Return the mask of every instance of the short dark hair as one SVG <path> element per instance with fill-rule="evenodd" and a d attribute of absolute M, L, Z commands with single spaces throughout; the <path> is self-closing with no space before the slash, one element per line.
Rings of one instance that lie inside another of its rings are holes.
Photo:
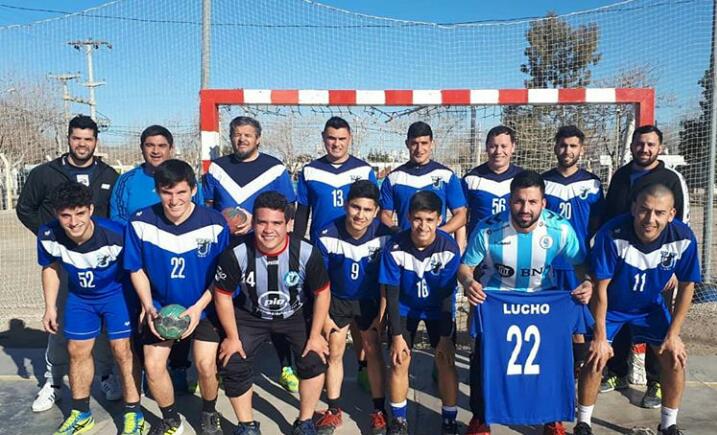
<path fill-rule="evenodd" d="M 442 206 L 442 201 L 436 193 L 431 191 L 419 191 L 411 197 L 409 205 L 409 215 L 412 215 L 417 212 L 421 211 L 436 212 L 441 216 Z"/>
<path fill-rule="evenodd" d="M 577 126 L 573 125 L 566 125 L 568 126 L 563 126 L 558 129 L 554 137 L 554 140 L 556 144 L 562 139 L 573 137 L 577 137 L 581 145 L 583 144 L 585 138 L 585 134 Z"/>
<path fill-rule="evenodd" d="M 144 130 L 141 134 L 140 141 L 140 146 L 143 146 L 146 139 L 151 136 L 164 136 L 171 148 L 173 145 L 173 136 L 170 131 L 166 128 L 160 125 L 151 125 Z"/>
<path fill-rule="evenodd" d="M 58 186 L 53 192 L 51 198 L 51 202 L 53 209 L 57 212 L 64 209 L 72 209 L 85 206 L 90 207 L 93 203 L 93 198 L 91 190 L 84 184 L 72 181 L 66 181 Z"/>
<path fill-rule="evenodd" d="M 197 183 L 196 177 L 194 171 L 190 165 L 182 160 L 174 159 L 169 159 L 160 164 L 156 169 L 154 175 L 155 185 L 158 191 L 161 187 L 170 188 L 183 181 L 187 182 L 190 188 L 196 187 Z"/>
<path fill-rule="evenodd" d="M 342 118 L 337 116 L 333 116 L 326 121 L 323 131 L 324 133 L 329 128 L 340 129 L 344 128 L 351 132 L 351 129 L 349 124 L 346 120 Z"/>
<path fill-rule="evenodd" d="M 634 194 L 633 199 L 633 203 L 638 201 L 646 196 L 660 197 L 664 195 L 671 197 L 674 203 L 675 197 L 674 192 L 670 188 L 663 184 L 658 182 L 654 182 L 646 185 L 642 187 Z"/>
<path fill-rule="evenodd" d="M 357 198 L 365 198 L 373 200 L 378 206 L 379 203 L 379 197 L 380 195 L 379 190 L 375 183 L 374 183 L 369 180 L 358 180 L 351 184 L 348 195 L 348 200 L 349 202 Z"/>
<path fill-rule="evenodd" d="M 229 128 L 229 135 L 232 136 L 235 129 L 241 126 L 248 125 L 254 127 L 257 137 L 260 137 L 262 133 L 262 128 L 260 123 L 255 119 L 251 117 L 245 116 L 238 116 L 233 119 L 230 123 Z"/>
<path fill-rule="evenodd" d="M 635 129 L 634 134 L 633 132 L 631 143 L 634 143 L 640 135 L 651 133 L 656 133 L 658 137 L 659 143 L 661 144 L 663 140 L 663 134 L 661 130 L 654 125 L 648 124 L 647 125 L 643 125 Z"/>
<path fill-rule="evenodd" d="M 534 187 L 538 187 L 544 196 L 545 190 L 545 183 L 541 174 L 533 170 L 524 170 L 516 175 L 511 182 L 510 187 L 510 191 L 511 195 L 520 189 Z"/>
<path fill-rule="evenodd" d="M 255 200 L 253 205 L 252 214 L 255 215 L 258 209 L 265 208 L 283 212 L 287 222 L 291 219 L 293 212 L 292 208 L 287 199 L 284 195 L 276 191 L 265 191 L 258 195 Z"/>
<path fill-rule="evenodd" d="M 433 133 L 430 125 L 422 121 L 413 122 L 409 127 L 407 134 L 407 140 L 413 139 L 418 137 L 429 136 L 432 141 L 433 139 Z"/>
<path fill-rule="evenodd" d="M 70 120 L 68 127 L 68 137 L 72 134 L 73 129 L 91 129 L 96 139 L 98 136 L 98 127 L 95 121 L 91 117 L 84 115 L 78 115 Z"/>
<path fill-rule="evenodd" d="M 516 136 L 515 131 L 511 128 L 504 125 L 499 125 L 490 129 L 486 137 L 486 145 L 488 145 L 489 141 L 493 138 L 499 135 L 504 134 L 508 134 L 513 145 L 516 141 Z"/>

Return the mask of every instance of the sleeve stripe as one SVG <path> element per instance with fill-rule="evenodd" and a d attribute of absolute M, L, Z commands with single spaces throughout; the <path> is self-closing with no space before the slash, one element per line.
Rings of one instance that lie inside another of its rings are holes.
<path fill-rule="evenodd" d="M 331 283 L 328 282 L 318 289 L 314 291 L 315 296 L 316 295 L 320 293 L 329 289 L 330 288 L 330 284 Z"/>
<path fill-rule="evenodd" d="M 231 296 L 232 296 L 234 292 L 232 291 L 228 291 L 217 286 L 215 286 L 215 291 L 216 291 L 224 295 Z"/>

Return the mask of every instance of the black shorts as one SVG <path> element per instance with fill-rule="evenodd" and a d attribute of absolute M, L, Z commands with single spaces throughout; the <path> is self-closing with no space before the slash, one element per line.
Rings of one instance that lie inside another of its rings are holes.
<path fill-rule="evenodd" d="M 219 343 L 221 339 L 219 330 L 216 325 L 207 317 L 199 322 L 193 333 L 185 340 L 196 340 L 208 342 Z M 157 337 L 153 334 L 147 325 L 143 325 L 139 338 L 140 343 L 143 345 L 151 345 L 161 343 L 168 340 L 164 340 Z M 178 340 L 174 342 L 180 342 Z"/>
<path fill-rule="evenodd" d="M 456 343 L 456 325 L 454 320 L 451 321 L 450 330 L 448 334 L 444 332 L 448 332 L 448 328 L 444 328 L 443 321 L 439 319 L 422 319 L 411 317 L 405 317 L 401 316 L 402 333 L 403 337 L 410 348 L 412 348 L 414 344 L 417 331 L 420 322 L 423 321 L 424 323 L 431 347 L 436 348 L 442 336 L 450 336 L 454 344 Z"/>
<path fill-rule="evenodd" d="M 366 331 L 377 316 L 379 312 L 379 300 L 375 299 L 365 299 L 351 300 L 332 297 L 329 312 L 329 316 L 336 324 L 339 328 L 343 328 L 348 325 L 355 320 L 359 330 Z"/>

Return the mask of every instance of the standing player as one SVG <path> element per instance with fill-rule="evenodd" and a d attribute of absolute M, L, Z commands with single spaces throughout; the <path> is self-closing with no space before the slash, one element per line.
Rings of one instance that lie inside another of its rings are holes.
<path fill-rule="evenodd" d="M 183 424 L 174 403 L 174 392 L 167 368 L 167 361 L 174 342 L 160 337 L 154 327 L 153 320 L 158 317 L 158 309 L 169 304 L 179 304 L 187 309 L 182 315 L 190 317 L 190 325 L 181 339 L 193 339 L 193 353 L 202 399 L 201 434 L 221 434 L 219 414 L 215 410 L 218 388 L 216 361 L 219 336 L 204 312 L 212 298 L 209 288 L 219 255 L 228 244 L 230 236 L 223 216 L 215 211 L 194 204 L 191 199 L 198 189 L 193 169 L 186 162 L 168 159 L 155 170 L 155 180 L 161 203 L 135 212 L 126 229 L 125 269 L 130 272 L 132 282 L 142 305 L 143 329 L 141 338 L 144 349 L 146 373 L 150 390 L 162 413 L 162 421 L 149 432 L 153 435 L 171 435 L 183 432 Z"/>
<path fill-rule="evenodd" d="M 89 430 L 96 424 L 89 408 L 91 383 L 94 375 L 92 352 L 96 338 L 104 326 L 121 375 L 125 404 L 125 412 L 123 434 L 142 434 L 144 420 L 139 402 L 138 383 L 139 369 L 130 344 L 136 312 L 136 297 L 130 288 L 127 275 L 121 268 L 123 245 L 123 227 L 104 218 L 93 217 L 92 192 L 84 184 L 68 181 L 57 188 L 53 195 L 52 203 L 58 219 L 38 228 L 38 261 L 42 268 L 42 281 L 46 308 L 43 318 L 44 330 L 54 335 L 59 331 L 57 301 L 60 284 L 60 267 L 67 273 L 69 290 L 64 310 L 64 330 L 70 359 L 69 374 L 72 397 L 71 413 L 55 434 L 79 434 Z"/>
<path fill-rule="evenodd" d="M 534 171 L 523 171 L 514 178 L 510 186 L 509 209 L 481 221 L 472 233 L 460 267 L 459 278 L 471 304 L 475 306 L 486 299 L 486 290 L 512 290 L 532 292 L 557 288 L 550 265 L 556 257 L 561 256 L 576 266 L 582 263 L 583 259 L 575 232 L 567 220 L 545 208 L 545 185 L 541 175 Z M 466 433 L 470 435 L 481 435 L 490 433 L 490 427 L 485 424 L 485 404 L 482 392 L 483 379 L 481 375 L 482 359 L 480 352 L 480 336 L 476 340 L 470 371 L 470 400 L 473 416 Z M 589 301 L 592 291 L 592 285 L 586 279 L 573 293 L 574 298 L 584 304 Z M 545 425 L 544 434 L 564 434 L 564 428 L 560 421 Z M 482 263 L 479 281 L 474 278 L 475 268 Z M 578 276 L 584 276 L 584 267 L 577 267 Z"/>
<path fill-rule="evenodd" d="M 629 213 L 636 193 L 645 186 L 655 183 L 660 183 L 672 190 L 676 212 L 675 217 L 685 223 L 689 223 L 689 200 L 687 186 L 684 179 L 680 173 L 667 167 L 658 158 L 663 151 L 663 133 L 654 125 L 645 125 L 636 129 L 633 134 L 630 148 L 632 156 L 632 161 L 618 169 L 611 180 L 606 197 L 603 223 L 623 213 Z M 628 363 L 631 344 L 629 328 L 622 328 L 612 343 L 615 355 L 607 364 L 608 374 L 601 387 L 602 392 L 618 389 L 627 388 Z M 661 404 L 661 386 L 659 380 L 660 369 L 658 359 L 654 353 L 652 347 L 648 346 L 645 355 L 645 365 L 648 387 L 639 405 L 646 408 L 659 408 Z M 665 291 L 671 293 L 677 284 L 674 277 L 666 284 Z"/>
<path fill-rule="evenodd" d="M 411 198 L 416 192 L 426 190 L 436 193 L 441 201 L 442 209 L 439 211 L 441 230 L 451 234 L 466 224 L 466 202 L 460 185 L 460 181 L 450 169 L 432 160 L 433 143 L 433 133 L 431 127 L 426 123 L 419 121 L 410 125 L 405 143 L 410 155 L 409 161 L 392 171 L 381 184 L 381 222 L 390 227 L 394 226 L 393 219 L 395 213 L 399 229 L 406 230 L 412 227 L 408 211 Z M 447 208 L 451 211 L 452 216 L 446 223 Z"/>
<path fill-rule="evenodd" d="M 31 171 L 19 197 L 16 212 L 20 222 L 37 236 L 39 226 L 47 223 L 54 219 L 54 212 L 51 202 L 51 194 L 61 184 L 68 181 L 75 181 L 89 186 L 93 196 L 94 216 L 108 217 L 110 191 L 117 177 L 117 172 L 94 155 L 98 142 L 98 126 L 89 116 L 78 115 L 70 121 L 68 127 L 68 152 L 56 159 L 38 166 Z M 61 327 L 57 334 L 49 334 L 45 356 L 46 364 L 45 383 L 32 404 L 33 412 L 48 411 L 60 397 L 59 392 L 63 377 L 67 369 L 67 345 Z M 122 394 L 111 369 L 112 360 L 109 348 L 102 336 L 98 342 L 97 360 L 101 376 L 101 387 L 108 400 L 119 400 Z M 57 302 L 60 315 L 59 323 L 63 323 L 62 315 L 67 293 L 66 281 L 63 273 Z"/>
<path fill-rule="evenodd" d="M 277 159 L 259 151 L 262 129 L 260 122 L 250 117 L 240 116 L 233 119 L 229 126 L 229 133 L 234 153 L 212 161 L 204 178 L 203 188 L 206 205 L 220 211 L 230 208 L 239 208 L 247 218 L 242 224 L 230 229 L 233 234 L 238 235 L 245 234 L 251 230 L 251 212 L 256 196 L 265 191 L 276 191 L 284 195 L 290 203 L 295 202 L 296 198 L 288 171 L 284 165 Z M 289 345 L 281 336 L 272 336 L 272 341 L 277 352 L 282 369 L 279 380 L 280 385 L 291 392 L 297 392 L 299 382 L 292 368 L 292 357 Z"/>
<path fill-rule="evenodd" d="M 456 242 L 450 235 L 438 229 L 443 208 L 440 197 L 432 191 L 424 191 L 413 194 L 407 211 L 411 228 L 396 235 L 384 250 L 379 275 L 379 282 L 386 286 L 385 295 L 391 345 L 391 357 L 392 367 L 389 379 L 392 417 L 388 434 L 408 435 L 407 406 L 411 352 L 419 323 L 424 322 L 431 346 L 435 351 L 435 361 L 438 372 L 438 383 L 442 404 L 442 434 L 457 434 L 457 401 L 458 385 L 455 364 L 455 303 L 456 275 L 460 261 L 460 253 Z"/>
<path fill-rule="evenodd" d="M 346 216 L 339 217 L 321 230 L 316 245 L 323 255 L 331 283 L 331 306 L 325 328 L 329 341 L 330 352 L 326 380 L 328 409 L 317 423 L 320 434 L 331 434 L 342 422 L 342 414 L 339 404 L 344 371 L 343 358 L 349 326 L 354 321 L 361 332 L 362 343 L 365 343 L 368 376 L 374 407 L 371 417 L 372 434 L 383 434 L 386 430 L 385 397 L 384 389 L 385 377 L 385 366 L 381 349 L 380 328 L 385 307 L 380 306 L 380 295 L 378 279 L 380 253 L 390 237 L 390 230 L 377 219 L 379 208 L 379 190 L 373 182 L 361 179 L 352 184 L 348 193 L 345 206 Z"/>
<path fill-rule="evenodd" d="M 592 259 L 597 288 L 597 297 L 593 308 L 596 324 L 586 368 L 581 371 L 579 389 L 578 423 L 573 432 L 579 435 L 592 435 L 591 416 L 597 397 L 602 370 L 612 353 L 610 342 L 620 329 L 630 328 L 634 340 L 643 341 L 654 348 L 661 368 L 660 377 L 663 387 L 661 422 L 657 430 L 664 435 L 681 435 L 676 422 L 679 405 L 684 391 L 686 355 L 686 349 L 680 337 L 680 332 L 693 297 L 695 283 L 701 281 L 696 238 L 687 225 L 675 219 L 676 213 L 671 189 L 661 184 L 652 184 L 645 187 L 638 193 L 630 214 L 621 215 L 608 222 L 597 234 Z M 678 280 L 676 301 L 672 317 L 661 294 L 663 289 L 674 273 Z"/>
<path fill-rule="evenodd" d="M 239 423 L 235 433 L 249 435 L 260 434 L 259 424 L 253 420 L 252 393 L 253 364 L 259 347 L 273 333 L 285 336 L 298 357 L 296 362 L 299 379 L 300 410 L 292 431 L 293 435 L 317 434 L 312 418 L 324 383 L 328 345 L 322 334 L 330 303 L 329 280 L 319 250 L 298 236 L 290 235 L 287 227 L 291 214 L 290 205 L 285 197 L 277 192 L 264 192 L 258 196 L 254 205 L 253 232 L 222 253 L 216 272 L 214 287 L 215 306 L 226 338 L 222 342 L 219 356 L 224 367 L 222 372 L 226 394 L 229 398 Z"/>

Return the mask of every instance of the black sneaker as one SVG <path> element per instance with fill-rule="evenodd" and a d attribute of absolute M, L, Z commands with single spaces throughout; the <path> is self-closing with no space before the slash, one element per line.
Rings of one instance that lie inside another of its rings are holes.
<path fill-rule="evenodd" d="M 390 435 L 408 435 L 408 424 L 406 419 L 401 417 L 393 417 L 390 422 L 387 434 Z"/>
<path fill-rule="evenodd" d="M 212 412 L 204 412 L 204 410 L 201 414 L 200 423 L 200 435 L 221 435 L 223 432 L 221 426 L 220 414 L 216 411 Z"/>
<path fill-rule="evenodd" d="M 578 422 L 575 426 L 573 430 L 573 435 L 593 435 L 593 432 L 591 426 L 586 423 L 582 422 Z"/>
<path fill-rule="evenodd" d="M 183 424 L 181 418 L 168 418 L 162 420 L 157 424 L 152 427 L 148 435 L 171 435 L 180 434 L 184 431 Z"/>
<path fill-rule="evenodd" d="M 254 421 L 250 423 L 239 423 L 233 432 L 233 435 L 261 435 L 260 426 L 260 422 Z"/>
<path fill-rule="evenodd" d="M 656 409 L 661 407 L 662 403 L 662 393 L 661 384 L 658 382 L 649 382 L 647 388 L 646 392 L 641 400 L 640 406 L 643 408 L 652 409 Z"/>
<path fill-rule="evenodd" d="M 294 423 L 292 429 L 292 435 L 317 435 L 317 430 L 315 425 L 312 419 L 301 421 L 297 419 Z"/>
<path fill-rule="evenodd" d="M 442 424 L 442 435 L 457 435 L 459 434 L 457 421 L 453 420 L 444 420 Z"/>
<path fill-rule="evenodd" d="M 658 432 L 662 435 L 683 435 L 683 432 L 681 431 L 680 430 L 676 424 L 673 424 L 666 429 L 662 429 L 660 425 L 658 425 Z"/>

